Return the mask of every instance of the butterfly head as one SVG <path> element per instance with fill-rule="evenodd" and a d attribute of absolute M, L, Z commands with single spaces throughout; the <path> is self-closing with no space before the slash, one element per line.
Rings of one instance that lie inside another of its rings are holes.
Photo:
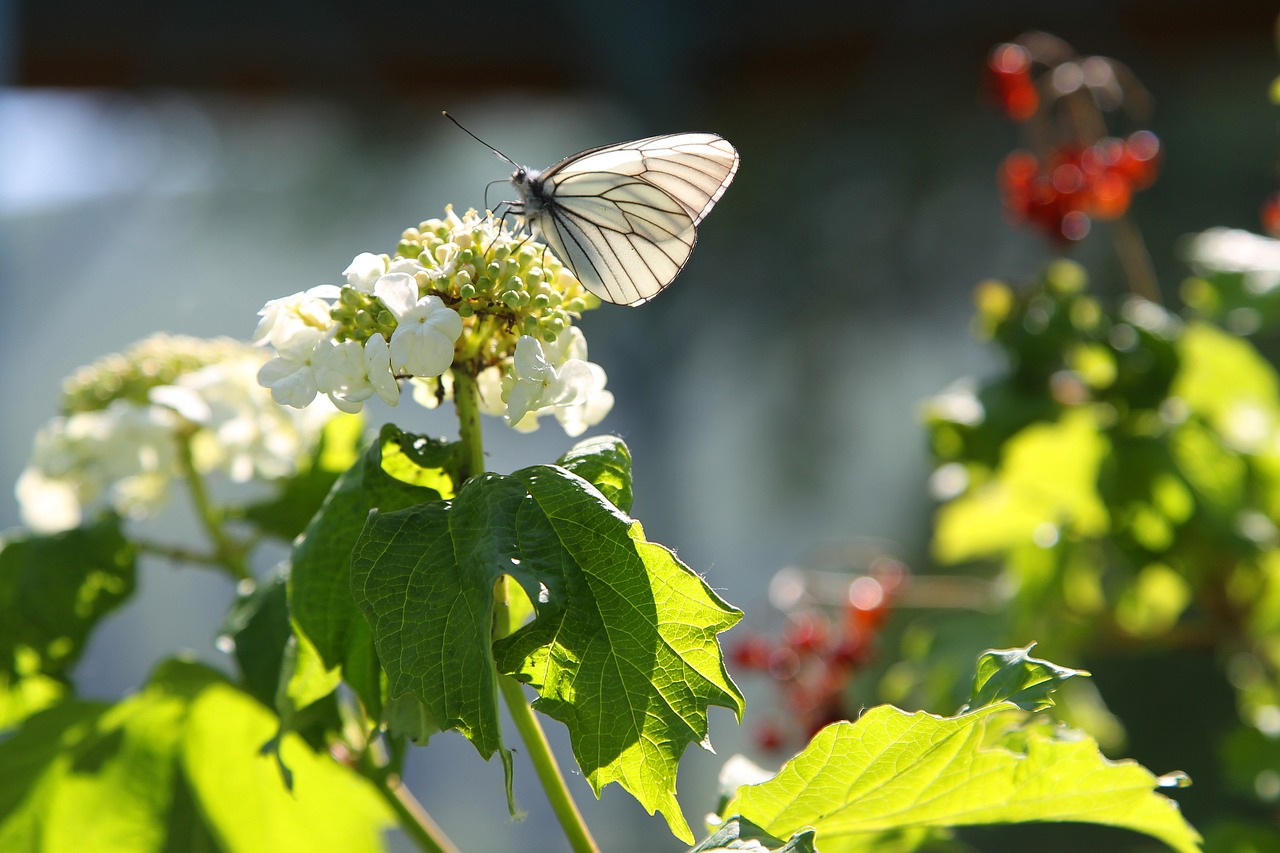
<path fill-rule="evenodd" d="M 543 188 L 544 182 L 540 171 L 519 166 L 511 177 L 511 182 L 519 192 L 522 206 L 525 214 L 536 214 L 546 206 L 546 201 Z"/>

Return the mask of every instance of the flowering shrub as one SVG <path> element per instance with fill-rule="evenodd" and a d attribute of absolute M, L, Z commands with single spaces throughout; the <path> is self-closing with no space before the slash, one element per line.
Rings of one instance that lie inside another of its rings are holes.
<path fill-rule="evenodd" d="M 378 850 L 390 824 L 425 851 L 457 849 L 400 779 L 411 746 L 451 732 L 467 738 L 482 759 L 501 758 L 509 813 L 515 816 L 513 725 L 571 850 L 598 851 L 542 730 L 543 717 L 564 724 L 574 763 L 595 794 L 615 782 L 687 847 L 696 839 L 676 797 L 677 765 L 691 743 L 710 749 L 710 706 L 746 711 L 718 640 L 743 615 L 632 518 L 632 456 L 623 441 L 606 435 L 581 440 L 557 460 L 504 473 L 487 470 L 481 414 L 527 432 L 550 414 L 575 438 L 602 420 L 615 402 L 577 324 L 598 302 L 540 242 L 513 234 L 490 215 L 446 213 L 405 231 L 391 254 L 356 254 L 341 285 L 320 285 L 266 303 L 251 345 L 158 336 L 76 374 L 17 487 L 28 527 L 0 541 L 0 732 L 0 849 Z M 988 283 L 979 319 L 1016 360 L 1012 412 L 959 388 L 931 406 L 930 429 L 940 464 L 934 484 L 946 500 L 935 543 L 940 561 L 998 557 L 1021 582 L 1012 598 L 1035 608 L 1025 626 L 1068 654 L 1079 649 L 1052 619 L 1092 598 L 1044 595 L 1067 569 L 1091 592 L 1105 570 L 1092 550 L 1108 532 L 1142 560 L 1122 565 L 1115 626 L 1139 638 L 1157 637 L 1179 622 L 1203 579 L 1179 572 L 1193 556 L 1220 548 L 1243 554 L 1223 594 L 1248 614 L 1233 637 L 1247 643 L 1276 620 L 1270 596 L 1271 496 L 1243 490 L 1273 477 L 1274 387 L 1179 366 L 1218 359 L 1257 367 L 1211 329 L 1186 329 L 1155 304 L 1134 302 L 1113 318 L 1086 294 L 1079 269 L 1061 264 L 1030 296 Z M 921 850 L 950 840 L 956 827 L 1041 821 L 1075 821 L 1139 831 L 1182 853 L 1199 850 L 1200 836 L 1157 789 L 1186 785 L 1185 776 L 1107 760 L 1091 735 L 1052 723 L 1057 691 L 1088 673 L 1031 656 L 1032 645 L 966 654 L 962 705 L 949 717 L 880 704 L 860 712 L 850 693 L 891 650 L 895 618 L 924 601 L 925 580 L 885 557 L 839 585 L 837 601 L 804 595 L 809 576 L 790 576 L 789 624 L 779 641 L 756 636 L 736 647 L 735 661 L 776 681 L 803 747 L 774 772 L 735 756 L 724 764 L 719 801 L 695 850 Z M 146 555 L 223 572 L 238 583 L 217 647 L 234 657 L 232 676 L 180 657 L 160 662 L 140 691 L 109 705 L 76 696 L 72 668 L 97 624 L 134 593 L 137 560 Z M 1050 188 L 1073 199 L 1052 221 L 1122 214 L 1130 192 L 1153 175 L 1154 142 L 1139 132 L 1122 143 L 1100 138 L 1054 163 Z M 362 435 L 365 403 L 398 406 L 405 391 L 423 407 L 454 403 L 458 439 L 410 434 L 390 423 Z M 1030 121 L 1049 103 L 1031 69 L 1044 59 L 1034 46 L 997 49 L 1000 94 L 1017 117 Z M 204 539 L 172 546 L 147 539 L 145 524 L 178 489 L 186 489 Z M 1161 451 L 1116 477 L 1114 495 L 1092 490 L 1107 441 Z M 1224 302 L 1228 269 L 1202 250 L 1202 304 Z M 926 640 L 893 664 L 904 684 L 945 655 Z M 1275 709 L 1273 684 L 1254 681 L 1247 705 L 1259 720 Z M 290 549 L 284 565 L 268 570 L 258 546 L 272 538 Z M 1186 464 L 1187 445 L 1208 449 L 1219 466 Z M 215 477 L 255 487 L 243 495 L 219 495 Z M 1275 664 L 1270 646 L 1247 647 L 1259 667 Z M 1070 166 L 1079 186 L 1058 188 L 1058 172 Z M 1083 87 L 1107 91 L 1081 62 Z M 1072 565 L 1044 567 L 1046 553 L 1062 554 Z"/>

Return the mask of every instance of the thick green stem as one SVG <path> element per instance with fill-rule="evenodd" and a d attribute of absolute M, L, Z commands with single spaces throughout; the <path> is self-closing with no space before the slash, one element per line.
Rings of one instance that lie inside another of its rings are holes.
<path fill-rule="evenodd" d="M 196 469 L 189 436 L 182 435 L 177 442 L 178 455 L 197 516 L 214 545 L 217 563 L 223 567 L 238 581 L 252 578 L 243 550 L 227 533 L 222 525 L 223 515 L 210 498 L 202 476 Z"/>
<path fill-rule="evenodd" d="M 544 733 L 519 683 L 511 677 L 499 674 L 498 679 L 500 690 L 553 810 L 575 853 L 599 853 L 599 849 L 574 802 Z M 466 461 L 464 479 L 479 475 L 485 468 L 479 406 L 479 389 L 474 375 L 466 369 L 474 361 L 453 367 L 454 398 L 460 424 L 459 428 Z M 508 635 L 518 627 L 515 615 L 508 606 L 511 595 L 517 594 L 515 580 L 505 576 L 500 582 L 494 608 L 494 637 L 499 638 Z"/>
<path fill-rule="evenodd" d="M 510 676 L 499 675 L 499 688 L 554 812 L 575 853 L 599 853 L 599 848 L 590 833 L 570 793 L 541 726 L 525 695 L 521 684 Z M 508 604 L 513 595 L 523 595 L 514 579 L 508 576 L 499 581 L 497 598 L 495 602 L 495 637 L 504 637 L 520 627 L 515 621 L 515 616 Z"/>
<path fill-rule="evenodd" d="M 459 419 L 459 429 L 465 455 L 465 468 L 463 472 L 463 481 L 484 472 L 485 466 L 479 404 L 479 391 L 475 376 L 467 372 L 466 368 L 456 366 L 452 369 L 455 405 Z"/>

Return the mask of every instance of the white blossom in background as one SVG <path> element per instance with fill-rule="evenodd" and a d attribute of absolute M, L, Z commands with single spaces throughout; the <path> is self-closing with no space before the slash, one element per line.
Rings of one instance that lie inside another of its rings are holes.
<path fill-rule="evenodd" d="M 329 405 L 298 410 L 277 405 L 257 380 L 264 354 L 252 346 L 224 339 L 210 341 L 161 335 L 145 340 L 121 355 L 113 356 L 82 370 L 70 383 L 63 404 L 71 412 L 53 419 L 36 435 L 33 453 L 15 488 L 24 524 L 38 532 L 49 533 L 74 527 L 105 508 L 131 518 L 144 518 L 158 512 L 168 501 L 175 482 L 187 475 L 181 462 L 180 441 L 189 441 L 193 466 L 199 475 L 220 474 L 236 482 L 279 479 L 295 472 L 301 460 L 314 449 L 324 425 L 335 412 Z"/>
<path fill-rule="evenodd" d="M 1280 241 L 1243 230 L 1217 227 L 1193 236 L 1187 241 L 1185 253 L 1188 261 L 1199 275 L 1209 275 L 1217 272 L 1244 273 L 1246 287 L 1255 294 L 1262 294 L 1280 284 Z"/>
<path fill-rule="evenodd" d="M 536 430 L 539 417 L 552 414 L 575 437 L 604 418 L 614 405 L 603 368 L 586 361 L 586 341 L 573 321 L 599 303 L 546 248 L 514 236 L 490 216 L 469 211 L 460 217 L 447 207 L 445 216 L 406 230 L 394 256 L 361 253 L 344 269 L 345 287 L 321 286 L 266 303 L 253 342 L 272 347 L 276 355 L 259 370 L 258 379 L 279 403 L 298 408 L 309 406 L 323 394 L 341 411 L 356 412 L 375 395 L 389 405 L 399 404 L 402 380 L 411 382 L 411 399 L 429 409 L 452 397 L 454 368 L 475 375 L 481 412 L 502 417 L 517 430 Z"/>

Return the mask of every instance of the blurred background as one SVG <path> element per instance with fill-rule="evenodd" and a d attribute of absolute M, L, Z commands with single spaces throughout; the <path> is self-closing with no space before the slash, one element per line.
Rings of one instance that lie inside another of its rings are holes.
<path fill-rule="evenodd" d="M 341 278 L 355 253 L 392 251 L 401 229 L 453 206 L 482 207 L 485 185 L 511 169 L 438 116 L 444 108 L 517 161 L 538 168 L 590 146 L 683 129 L 720 132 L 741 151 L 741 173 L 702 230 L 698 252 L 672 289 L 640 310 L 606 306 L 583 319 L 592 359 L 605 367 L 618 405 L 598 430 L 622 435 L 636 459 L 636 518 L 746 614 L 747 629 L 770 631 L 769 578 L 826 545 L 873 536 L 914 568 L 926 568 L 931 506 L 920 402 L 959 378 L 990 370 L 990 354 L 969 336 L 973 286 L 983 278 L 1030 279 L 1053 253 L 1039 234 L 1004 221 L 994 171 L 1018 133 L 984 98 L 981 71 L 990 47 L 1033 27 L 1129 65 L 1151 91 L 1165 158 L 1161 178 L 1132 207 L 1167 296 L 1187 273 L 1177 253 L 1181 236 L 1219 224 L 1258 230 L 1258 205 L 1277 184 L 1275 111 L 1266 94 L 1277 71 L 1274 4 L 1249 0 L 1096 0 L 1066 4 L 972 3 L 703 2 L 480 4 L 293 2 L 170 3 L 0 0 L 0 432 L 0 482 L 15 481 L 37 428 L 55 412 L 60 380 L 79 366 L 156 331 L 248 338 L 264 301 Z M 101 628 L 78 673 L 90 695 L 115 698 L 141 683 L 159 656 L 180 648 L 217 663 L 211 640 L 234 591 L 221 578 L 144 564 L 140 595 Z M 506 820 L 500 766 L 483 764 L 463 738 L 444 734 L 413 756 L 407 781 L 463 849 L 563 849 L 543 795 L 517 754 L 517 797 L 531 815 L 522 825 Z M 741 750 L 767 762 L 728 713 L 713 709 L 711 735 L 719 756 L 691 748 L 680 768 L 681 801 L 694 828 L 715 805 L 714 780 L 724 757 Z M 626 839 L 667 837 L 665 827 L 614 786 L 598 805 L 577 775 L 570 784 L 605 849 L 628 849 Z M 553 460 L 573 443 L 553 422 L 524 437 L 493 421 L 486 428 L 493 471 Z M 1103 291 L 1120 277 L 1103 228 L 1071 249 Z M 370 413 L 415 430 L 453 435 L 454 415 L 407 407 Z M 19 523 L 9 489 L 0 492 L 0 530 Z M 573 766 L 562 727 L 547 728 L 567 768 Z M 748 704 L 771 702 L 766 688 L 747 682 Z M 1123 685 L 1098 681 L 1103 696 L 1122 694 Z"/>

